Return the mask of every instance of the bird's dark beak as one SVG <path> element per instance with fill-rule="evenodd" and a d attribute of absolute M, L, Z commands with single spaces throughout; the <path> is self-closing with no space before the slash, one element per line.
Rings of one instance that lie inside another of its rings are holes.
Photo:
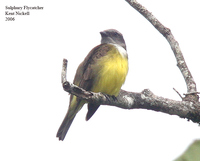
<path fill-rule="evenodd" d="M 106 32 L 105 31 L 101 31 L 100 33 L 102 37 L 107 37 L 108 36 Z"/>

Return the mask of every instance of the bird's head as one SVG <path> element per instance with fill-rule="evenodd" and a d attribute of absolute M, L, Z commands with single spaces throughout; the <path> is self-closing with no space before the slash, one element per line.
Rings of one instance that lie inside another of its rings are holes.
<path fill-rule="evenodd" d="M 101 44 L 108 43 L 116 44 L 122 46 L 126 51 L 126 46 L 125 41 L 122 34 L 118 31 L 114 29 L 108 29 L 100 32 L 102 38 L 101 40 Z"/>

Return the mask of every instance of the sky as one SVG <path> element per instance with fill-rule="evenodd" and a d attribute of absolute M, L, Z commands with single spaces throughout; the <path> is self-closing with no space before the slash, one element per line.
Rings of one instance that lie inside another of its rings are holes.
<path fill-rule="evenodd" d="M 148 88 L 156 95 L 180 101 L 179 95 L 172 89 L 174 88 L 182 94 L 187 92 L 186 86 L 181 73 L 176 65 L 176 61 L 170 46 L 163 36 L 141 15 L 124 0 L 103 0 L 99 1 L 89 0 L 64 1 L 40 0 L 31 1 L 15 0 L 1 0 L 0 5 L 1 36 L 0 61 L 1 84 L 0 119 L 1 134 L 0 141 L 1 154 L 0 159 L 5 161 L 18 160 L 45 160 L 74 161 L 85 160 L 90 161 L 109 160 L 144 161 L 148 160 L 161 161 L 171 161 L 177 157 L 195 140 L 200 138 L 200 127 L 196 124 L 181 118 L 163 113 L 140 109 L 126 110 L 109 106 L 101 106 L 89 122 L 84 121 L 88 106 L 83 107 L 76 117 L 64 141 L 58 141 L 56 133 L 67 111 L 69 100 L 69 94 L 62 89 L 61 76 L 62 62 L 63 58 L 68 59 L 67 79 L 72 82 L 78 66 L 93 47 L 99 44 L 101 38 L 99 32 L 106 29 L 113 28 L 119 30 L 123 35 L 126 42 L 129 59 L 129 72 L 125 83 L 121 89 L 134 92 L 140 92 L 144 89 Z M 185 0 L 137 0 L 157 17 L 162 24 L 171 29 L 172 33 L 179 44 L 187 64 L 196 82 L 198 91 L 200 84 L 200 77 L 199 73 L 200 65 L 199 60 L 200 50 L 199 45 L 200 29 L 199 17 L 200 13 L 198 0 L 193 0 L 189 2 Z M 44 8 L 40 10 L 23 10 L 30 15 L 15 15 L 11 16 L 5 15 L 6 11 L 13 12 L 5 6 L 27 6 L 31 7 L 39 6 Z M 14 21 L 7 21 L 6 17 L 14 17 Z"/>

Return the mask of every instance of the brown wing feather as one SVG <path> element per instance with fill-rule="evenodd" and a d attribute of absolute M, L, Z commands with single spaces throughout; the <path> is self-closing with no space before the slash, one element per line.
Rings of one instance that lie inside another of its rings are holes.
<path fill-rule="evenodd" d="M 84 60 L 79 66 L 76 73 L 74 81 L 74 85 L 75 84 L 82 88 L 86 90 L 91 90 L 92 86 L 93 86 L 93 82 L 92 81 L 95 76 L 96 73 L 94 73 L 92 67 L 96 62 L 97 60 L 106 55 L 106 53 L 110 50 L 110 46 L 106 44 L 100 44 L 91 50 Z"/>
<path fill-rule="evenodd" d="M 93 68 L 92 67 L 96 62 L 99 59 L 106 55 L 107 53 L 110 49 L 110 45 L 106 44 L 101 44 L 92 49 L 84 60 L 79 66 L 76 73 L 74 81 L 74 84 L 77 85 L 82 88 L 89 91 L 92 89 L 93 85 L 93 81 L 96 73 L 93 72 Z M 88 112 L 86 116 L 86 120 L 89 120 L 96 111 L 98 109 L 99 105 L 89 103 L 88 106 Z M 77 101 L 82 101 L 78 99 Z"/>

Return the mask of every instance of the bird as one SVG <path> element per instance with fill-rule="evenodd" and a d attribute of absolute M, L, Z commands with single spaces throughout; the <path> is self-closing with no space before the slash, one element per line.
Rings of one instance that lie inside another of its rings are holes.
<path fill-rule="evenodd" d="M 110 95 L 114 97 L 117 97 L 121 89 L 121 87 L 124 83 L 128 72 L 128 55 L 126 49 L 126 44 L 122 34 L 115 29 L 108 29 L 100 32 L 101 38 L 101 43 L 92 49 L 82 62 L 78 67 L 74 79 L 73 84 L 74 84 L 88 91 L 96 92 L 100 92 L 106 95 Z M 73 95 L 70 95 L 70 101 L 68 109 L 63 121 L 59 128 L 56 136 L 59 140 L 63 141 L 76 115 L 83 106 L 83 105 L 87 103 L 86 101 Z M 101 104 L 88 103 L 88 111 L 86 117 L 86 122 L 90 119 L 97 110 Z"/>

